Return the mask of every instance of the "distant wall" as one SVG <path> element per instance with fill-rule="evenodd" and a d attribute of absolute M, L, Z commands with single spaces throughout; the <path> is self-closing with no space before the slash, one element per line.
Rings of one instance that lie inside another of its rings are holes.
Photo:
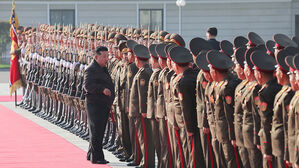
<path fill-rule="evenodd" d="M 182 35 L 188 43 L 195 36 L 205 37 L 205 31 L 208 27 L 213 26 L 217 27 L 219 32 L 218 40 L 226 39 L 232 41 L 235 36 L 240 35 L 246 36 L 249 31 L 253 31 L 259 34 L 265 40 L 272 39 L 273 33 L 283 33 L 289 36 L 295 35 L 295 14 L 299 15 L 299 1 L 283 0 L 262 0 L 258 1 L 236 0 L 211 0 L 207 1 L 197 0 L 190 1 L 186 0 L 186 6 L 182 7 Z M 117 1 L 97 1 L 93 3 L 92 1 L 28 1 L 16 2 L 16 11 L 21 24 L 26 26 L 39 23 L 48 23 L 50 9 L 75 9 L 76 13 L 76 23 L 95 23 L 108 25 L 135 26 L 138 24 L 138 9 L 164 9 L 164 28 L 171 33 L 178 32 L 179 25 L 178 24 L 178 8 L 175 4 L 175 0 L 157 1 L 153 0 L 139 1 L 127 1 L 123 0 Z M 11 1 L 6 1 L 0 0 L 0 20 L 8 20 L 11 8 Z"/>

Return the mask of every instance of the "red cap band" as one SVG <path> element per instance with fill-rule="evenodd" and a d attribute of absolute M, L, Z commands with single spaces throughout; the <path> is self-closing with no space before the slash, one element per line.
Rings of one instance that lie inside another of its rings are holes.
<path fill-rule="evenodd" d="M 284 49 L 284 47 L 279 45 L 278 43 L 275 43 L 276 48 L 279 50 Z"/>
<path fill-rule="evenodd" d="M 274 53 L 270 52 L 272 51 L 267 50 L 267 54 L 273 56 L 274 58 Z"/>
<path fill-rule="evenodd" d="M 255 44 L 250 41 L 248 42 L 249 46 L 254 47 L 257 45 Z"/>

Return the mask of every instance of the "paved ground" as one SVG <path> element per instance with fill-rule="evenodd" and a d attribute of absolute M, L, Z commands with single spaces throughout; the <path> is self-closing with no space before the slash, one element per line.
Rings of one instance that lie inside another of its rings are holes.
<path fill-rule="evenodd" d="M 0 83 L 9 83 L 9 78 L 10 74 L 9 70 L 0 70 Z"/>

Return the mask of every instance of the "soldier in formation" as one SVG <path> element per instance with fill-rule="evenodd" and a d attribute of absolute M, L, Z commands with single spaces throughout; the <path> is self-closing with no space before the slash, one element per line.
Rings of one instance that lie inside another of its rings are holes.
<path fill-rule="evenodd" d="M 216 41 L 217 29 L 212 27 L 207 30 L 207 40 L 200 37 L 193 38 L 187 47 L 185 41 L 179 34 L 128 27 L 114 27 L 101 25 L 87 24 L 78 27 L 42 24 L 35 27 L 19 27 L 18 31 L 20 50 L 16 51 L 20 56 L 21 75 L 24 85 L 24 96 L 19 106 L 89 141 L 88 123 L 85 102 L 86 91 L 83 86 L 85 68 L 93 61 L 92 53 L 97 46 L 106 46 L 109 51 L 108 71 L 115 85 L 115 98 L 111 106 L 108 122 L 102 144 L 104 148 L 110 151 L 123 162 L 128 162 L 127 166 L 170 168 L 179 167 L 198 168 L 223 168 L 294 167 L 299 167 L 299 55 L 298 37 L 291 38 L 283 34 L 274 34 L 272 39 L 265 42 L 257 33 L 249 32 L 246 37 L 237 35 L 232 42 L 226 40 Z"/>

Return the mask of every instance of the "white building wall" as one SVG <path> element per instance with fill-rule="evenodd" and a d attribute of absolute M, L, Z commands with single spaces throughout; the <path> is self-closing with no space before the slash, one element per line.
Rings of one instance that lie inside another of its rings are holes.
<path fill-rule="evenodd" d="M 292 25 L 292 33 L 294 36 L 296 32 L 295 27 L 295 16 L 298 15 L 299 15 L 299 0 L 294 0 L 292 4 L 292 17 L 291 15 L 292 22 L 291 27 Z M 299 26 L 297 29 L 297 33 L 299 34 Z"/>
<path fill-rule="evenodd" d="M 283 33 L 287 35 L 292 35 L 291 16 L 292 11 L 290 2 L 285 3 L 237 3 L 231 4 L 227 3 L 207 4 L 188 4 L 182 8 L 182 34 L 188 42 L 190 40 L 196 36 L 205 37 L 205 30 L 209 27 L 214 26 L 218 28 L 219 33 L 218 39 L 221 40 L 225 39 L 232 41 L 234 36 L 241 35 L 246 36 L 249 31 L 253 31 L 257 33 L 266 40 L 271 39 L 274 33 Z M 169 32 L 178 32 L 178 7 L 174 5 L 167 5 L 167 27 Z"/>
<path fill-rule="evenodd" d="M 30 26 L 34 24 L 35 26 L 38 22 L 39 23 L 43 24 L 48 22 L 47 19 L 47 4 L 37 4 L 33 5 L 29 4 L 24 4 L 16 6 L 16 11 L 19 21 L 21 25 Z M 9 21 L 10 16 L 11 14 L 11 4 L 0 4 L 0 21 Z"/>
<path fill-rule="evenodd" d="M 92 5 L 88 5 L 78 4 L 78 24 L 82 22 L 83 23 L 95 23 L 114 26 L 112 25 L 126 26 L 130 25 L 129 26 L 133 25 L 136 26 L 136 16 L 137 18 L 136 11 L 136 5 L 125 4 L 119 5 L 99 4 Z"/>
<path fill-rule="evenodd" d="M 299 13 L 299 0 L 244 0 L 186 0 L 186 6 L 182 7 L 182 34 L 187 43 L 193 38 L 197 36 L 201 37 L 205 37 L 205 30 L 209 27 L 214 26 L 218 28 L 219 32 L 218 40 L 222 40 L 226 39 L 232 41 L 235 36 L 240 35 L 246 36 L 249 31 L 253 31 L 261 35 L 264 40 L 272 39 L 273 33 L 283 33 L 292 36 L 295 32 L 295 15 Z M 171 33 L 178 32 L 178 17 L 179 9 L 175 4 L 175 0 L 168 0 L 164 1 L 154 0 L 145 0 L 141 1 L 135 0 L 130 1 L 120 0 L 121 4 L 117 4 L 115 0 L 107 1 L 96 1 L 93 3 L 90 1 L 75 1 L 68 0 L 64 1 L 16 1 L 16 11 L 21 25 L 27 26 L 39 23 L 48 23 L 48 9 L 77 9 L 77 24 L 84 23 L 94 23 L 119 26 L 137 26 L 138 22 L 138 9 L 162 9 L 166 7 L 164 22 L 166 30 Z M 4 0 L 0 0 L 0 21 L 9 20 L 11 9 L 11 1 Z"/>

